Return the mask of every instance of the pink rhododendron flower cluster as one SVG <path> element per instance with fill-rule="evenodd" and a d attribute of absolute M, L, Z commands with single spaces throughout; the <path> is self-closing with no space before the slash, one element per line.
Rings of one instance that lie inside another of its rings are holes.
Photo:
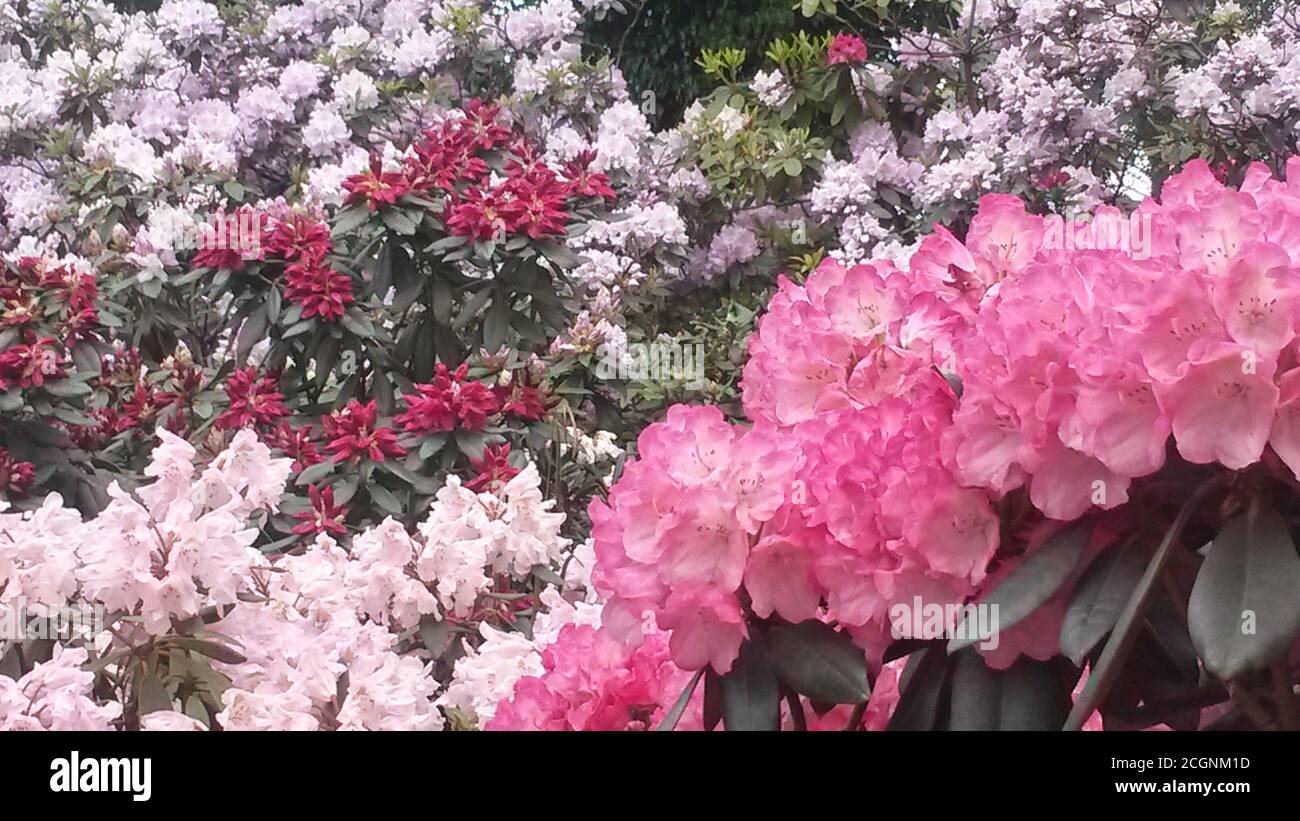
<path fill-rule="evenodd" d="M 956 361 L 965 391 L 944 446 L 961 481 L 1002 493 L 1027 483 L 1032 502 L 1048 517 L 1071 520 L 1095 505 L 1107 509 L 1125 502 L 1131 482 L 1164 466 L 1170 434 L 1182 459 L 1240 470 L 1262 459 L 1266 446 L 1300 476 L 1300 436 L 1294 409 L 1298 381 L 1296 331 L 1300 318 L 1300 157 L 1290 160 L 1286 182 L 1275 180 L 1262 164 L 1251 166 L 1239 191 L 1226 188 L 1200 160 L 1165 182 L 1160 202 L 1149 200 L 1128 220 L 1111 209 L 1100 209 L 1090 229 L 1097 237 L 1144 230 L 1144 249 L 1057 249 L 1050 238 L 1060 235 L 1059 220 L 1028 217 L 998 197 L 980 212 L 990 216 L 986 231 L 967 239 L 978 267 L 990 264 L 1002 283 L 984 299 L 971 331 L 958 342 Z"/>
<path fill-rule="evenodd" d="M 1300 326 L 1300 164 L 1291 160 L 1287 182 L 1274 180 L 1263 165 L 1251 166 L 1239 191 L 1229 189 L 1199 160 L 1166 181 L 1160 202 L 1150 198 L 1131 216 L 1103 207 L 1084 225 L 1035 216 L 1014 196 L 986 195 L 963 241 L 941 228 L 924 240 L 903 269 L 885 261 L 846 268 L 829 259 L 799 287 L 784 279 L 751 340 L 742 393 L 753 428 L 730 425 L 716 408 L 675 407 L 640 435 L 637 460 L 591 513 L 598 562 L 593 579 L 610 596 L 605 625 L 630 638 L 647 610 L 670 635 L 673 658 L 682 668 L 728 671 L 747 632 L 747 618 L 834 619 L 877 659 L 891 638 L 888 612 L 893 603 L 957 604 L 979 596 L 1002 537 L 993 501 L 1021 487 L 1045 519 L 1072 520 L 1095 508 L 1107 510 L 1127 502 L 1131 482 L 1162 468 L 1170 436 L 1183 460 L 1239 470 L 1261 460 L 1267 446 L 1300 477 L 1296 327 Z M 1069 584 L 1057 604 L 1021 626 L 990 663 L 1006 668 L 1022 653 L 1041 659 L 1054 655 Z M 1058 528 L 1042 520 L 1025 541 L 1031 550 Z M 1098 528 L 1089 544 L 1094 552 L 1114 539 L 1114 529 Z"/>
<path fill-rule="evenodd" d="M 642 643 L 634 647 L 615 638 L 607 628 L 574 624 L 563 627 L 556 641 L 543 651 L 541 661 L 544 673 L 519 680 L 510 699 L 497 706 L 494 718 L 485 725 L 486 730 L 626 730 L 649 729 L 657 725 L 690 676 L 673 663 L 666 634 L 650 630 Z M 702 694 L 698 693 L 678 727 L 699 729 L 702 721 Z"/>
<path fill-rule="evenodd" d="M 653 609 L 661 626 L 672 629 L 673 657 L 681 667 L 693 670 L 712 664 L 719 672 L 729 669 L 746 634 L 739 595 L 751 552 L 778 537 L 763 528 L 785 504 L 802 457 L 794 442 L 762 427 L 747 431 L 727 423 L 716 407 L 670 407 L 666 421 L 645 428 L 638 440 L 639 460 L 628 465 L 620 482 L 612 489 L 608 503 L 594 499 L 590 508 L 598 563 L 593 579 L 598 588 L 611 594 L 604 615 L 613 632 L 627 638 L 640 634 L 642 613 Z"/>

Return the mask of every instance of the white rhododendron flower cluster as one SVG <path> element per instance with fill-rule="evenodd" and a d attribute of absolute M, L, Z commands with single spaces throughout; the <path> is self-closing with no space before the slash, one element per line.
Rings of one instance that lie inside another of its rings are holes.
<path fill-rule="evenodd" d="M 535 658 L 564 623 L 598 624 L 599 606 L 583 600 L 571 604 L 554 586 L 543 591 L 533 640 L 480 623 L 487 645 L 459 662 L 456 684 L 442 702 L 427 652 L 405 640 L 423 617 L 467 616 L 498 576 L 524 576 L 539 565 L 563 571 L 570 543 L 559 534 L 564 519 L 540 493 L 537 469 L 530 464 L 496 492 L 470 492 L 453 475 L 414 534 L 392 518 L 352 536 L 350 549 L 323 533 L 300 552 L 271 558 L 252 546 L 261 519 L 277 510 L 292 460 L 277 457 L 247 428 L 201 469 L 194 448 L 163 429 L 146 474 L 153 480 L 133 493 L 114 484 L 107 509 L 85 522 L 54 494 L 33 512 L 0 514 L 0 587 L 5 603 L 104 606 L 110 631 L 83 638 L 85 646 L 55 646 L 54 656 L 16 681 L 0 676 L 0 726 L 27 729 L 106 729 L 122 725 L 123 704 L 93 695 L 94 669 L 126 674 L 158 643 L 174 647 L 168 661 L 168 677 L 197 676 L 222 706 L 206 723 L 193 705 L 174 704 L 178 717 L 147 712 L 138 718 L 141 728 L 196 729 L 209 722 L 226 729 L 439 729 L 445 723 L 440 706 L 474 705 L 485 719 L 493 712 L 481 695 L 463 696 L 492 677 L 492 700 L 509 697 L 514 677 L 470 671 L 506 654 L 496 646 L 503 635 L 525 643 L 532 662 L 517 664 L 518 674 L 540 671 Z M 582 580 L 591 556 L 574 556 L 572 578 Z"/>

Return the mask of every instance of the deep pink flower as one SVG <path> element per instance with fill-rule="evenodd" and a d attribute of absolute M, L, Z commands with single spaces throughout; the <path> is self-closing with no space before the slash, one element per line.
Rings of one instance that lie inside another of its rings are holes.
<path fill-rule="evenodd" d="M 283 454 L 294 459 L 293 470 L 299 472 L 308 467 L 324 460 L 317 447 L 317 443 L 312 436 L 312 425 L 293 427 L 287 422 L 282 422 L 267 435 L 267 443 L 279 449 Z"/>
<path fill-rule="evenodd" d="M 263 242 L 268 255 L 288 261 L 311 265 L 321 264 L 333 248 L 330 230 L 326 224 L 305 214 L 295 213 L 285 220 L 277 221 Z"/>
<path fill-rule="evenodd" d="M 863 40 L 855 35 L 843 32 L 836 35 L 828 48 L 827 55 L 827 65 L 841 64 L 852 65 L 862 65 L 868 60 L 867 46 Z"/>
<path fill-rule="evenodd" d="M 369 170 L 349 177 L 342 184 L 343 188 L 349 192 L 344 201 L 345 205 L 364 203 L 373 212 L 386 205 L 395 205 L 398 199 L 412 188 L 403 172 L 383 171 L 381 159 L 372 156 Z"/>
<path fill-rule="evenodd" d="M 65 360 L 56 348 L 56 340 L 51 337 L 41 337 L 32 340 L 27 344 L 12 345 L 0 353 L 0 391 L 13 388 L 43 387 L 48 381 L 66 378 Z"/>
<path fill-rule="evenodd" d="M 608 175 L 590 170 L 590 166 L 596 156 L 596 151 L 589 150 L 580 152 L 574 159 L 564 165 L 563 175 L 573 194 L 585 197 L 600 197 L 613 202 L 617 197 L 616 192 L 611 188 Z"/>

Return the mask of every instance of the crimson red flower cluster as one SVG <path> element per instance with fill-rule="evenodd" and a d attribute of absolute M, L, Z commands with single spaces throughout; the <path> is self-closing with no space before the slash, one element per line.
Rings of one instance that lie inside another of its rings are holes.
<path fill-rule="evenodd" d="M 860 37 L 847 33 L 838 33 L 830 43 L 827 53 L 827 65 L 834 65 L 841 64 L 848 65 L 862 65 L 867 62 L 869 54 L 866 44 Z"/>
<path fill-rule="evenodd" d="M 332 487 L 327 486 L 322 489 L 313 484 L 308 487 L 310 509 L 296 514 L 292 517 L 301 523 L 293 527 L 292 532 L 298 535 L 313 535 L 326 533 L 338 536 L 345 535 L 347 531 L 342 519 L 346 516 L 346 508 L 340 505 L 335 505 Z"/>
<path fill-rule="evenodd" d="M 468 379 L 468 365 L 462 364 L 453 373 L 442 363 L 438 363 L 432 384 L 414 385 L 416 393 L 404 396 L 407 410 L 394 419 L 406 432 L 423 434 L 450 431 L 457 427 L 480 431 L 486 424 L 487 418 L 502 410 L 497 394 L 480 382 Z"/>
<path fill-rule="evenodd" d="M 160 423 L 175 434 L 186 435 L 189 428 L 189 418 L 186 412 L 204 385 L 204 376 L 201 369 L 193 363 L 174 358 L 169 360 L 162 370 L 148 373 L 138 349 L 130 348 L 101 357 L 101 374 L 91 383 L 95 391 L 108 397 L 107 404 L 87 411 L 94 425 L 68 425 L 64 428 L 80 448 L 92 451 L 117 434 L 132 430 L 151 436 Z"/>
<path fill-rule="evenodd" d="M 259 375 L 255 365 L 235 370 L 226 382 L 225 389 L 229 402 L 228 408 L 213 422 L 217 429 L 239 429 L 249 425 L 272 426 L 291 413 L 284 403 L 284 397 L 278 388 L 278 374 Z"/>
<path fill-rule="evenodd" d="M 12 346 L 0 353 L 0 392 L 15 388 L 43 387 L 46 382 L 67 377 L 63 356 L 59 353 L 56 342 L 52 337 L 33 338 L 29 343 Z"/>
<path fill-rule="evenodd" d="M 443 216 L 447 232 L 480 241 L 499 240 L 509 235 L 521 235 L 536 239 L 563 235 L 570 214 L 569 201 L 577 197 L 615 199 L 608 176 L 590 169 L 596 152 L 583 152 L 558 173 L 541 160 L 535 144 L 502 123 L 499 107 L 471 99 L 458 118 L 451 118 L 425 131 L 422 139 L 414 144 L 398 171 L 384 171 L 379 158 L 373 158 L 369 171 L 349 177 L 342 185 L 349 192 L 345 204 L 364 204 L 372 211 L 394 204 L 408 193 L 424 194 L 437 189 L 447 194 Z M 506 150 L 505 179 L 495 186 L 489 185 L 490 167 L 482 153 Z"/>
<path fill-rule="evenodd" d="M 519 473 L 519 469 L 509 462 L 510 444 L 486 447 L 479 459 L 470 458 L 471 465 L 477 470 L 477 475 L 466 484 L 467 488 L 476 492 L 495 492 L 501 489 L 515 476 Z"/>
<path fill-rule="evenodd" d="M 268 434 L 266 441 L 273 447 L 281 451 L 284 455 L 293 459 L 293 472 L 300 472 L 306 468 L 324 461 L 324 457 L 317 448 L 317 443 L 312 437 L 312 425 L 306 425 L 294 428 L 288 421 L 283 421 Z"/>
<path fill-rule="evenodd" d="M 265 256 L 264 238 L 268 231 L 270 219 L 267 214 L 257 210 L 250 205 L 244 205 L 229 213 L 220 208 L 200 230 L 198 248 L 193 259 L 194 266 L 235 271 L 243 271 L 248 263 L 263 260 Z"/>
<path fill-rule="evenodd" d="M 43 387 L 47 382 L 67 377 L 65 351 L 80 342 L 95 339 L 100 317 L 94 303 L 99 296 L 96 277 L 70 264 L 61 264 L 38 257 L 22 257 L 14 263 L 0 266 L 0 339 L 9 343 L 0 354 L 0 393 L 15 388 Z"/>
<path fill-rule="evenodd" d="M 406 455 L 406 450 L 398 442 L 393 428 L 379 425 L 377 405 L 375 399 L 363 404 L 354 398 L 342 409 L 322 418 L 322 425 L 329 440 L 326 447 L 334 456 L 334 462 L 357 462 L 364 458 L 383 463 L 387 457 L 400 457 Z"/>
<path fill-rule="evenodd" d="M 265 251 L 287 263 L 285 270 L 286 298 L 301 307 L 301 319 L 309 319 L 317 316 L 326 321 L 337 321 L 355 300 L 351 278 L 329 265 L 326 259 L 334 248 L 327 224 L 304 213 L 294 213 L 276 222 L 265 240 Z"/>
<path fill-rule="evenodd" d="M 0 494 L 24 495 L 29 490 L 34 480 L 34 466 L 31 462 L 16 460 L 7 449 L 0 447 Z"/>

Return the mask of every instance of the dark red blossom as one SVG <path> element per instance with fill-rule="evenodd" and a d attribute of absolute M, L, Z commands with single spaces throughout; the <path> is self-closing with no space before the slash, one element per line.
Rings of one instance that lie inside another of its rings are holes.
<path fill-rule="evenodd" d="M 522 205 L 513 193 L 501 188 L 485 191 L 472 186 L 459 196 L 449 197 L 444 217 L 447 229 L 452 235 L 469 237 L 479 241 L 502 240 L 518 225 L 522 215 Z"/>
<path fill-rule="evenodd" d="M 229 400 L 228 409 L 215 419 L 214 426 L 219 429 L 238 429 L 251 425 L 273 425 L 290 413 L 284 402 L 284 396 L 278 389 L 278 374 L 258 376 L 256 367 L 250 366 L 233 372 L 226 382 L 225 391 Z"/>
<path fill-rule="evenodd" d="M 15 495 L 24 495 L 29 491 L 34 480 L 34 463 L 14 459 L 6 448 L 0 448 L 0 493 Z"/>
<path fill-rule="evenodd" d="M 413 144 L 413 154 L 403 159 L 407 178 L 412 189 L 422 191 L 436 187 L 449 192 L 457 189 L 458 184 L 479 184 L 489 176 L 490 170 L 485 161 L 473 153 L 474 149 L 455 123 L 448 122 L 424 132 L 424 139 Z"/>
<path fill-rule="evenodd" d="M 287 422 L 282 422 L 267 437 L 268 444 L 279 449 L 284 455 L 294 459 L 292 467 L 295 472 L 299 472 L 305 468 L 323 461 L 324 457 L 318 450 L 316 441 L 312 438 L 312 425 L 307 425 L 295 428 Z"/>
<path fill-rule="evenodd" d="M 1069 174 L 1062 170 L 1043 171 L 1036 179 L 1035 184 L 1041 190 L 1052 190 L 1060 188 L 1069 184 L 1070 180 Z"/>
<path fill-rule="evenodd" d="M 263 239 L 269 227 L 269 216 L 248 206 L 244 206 L 231 213 L 220 211 L 200 230 L 199 247 L 193 259 L 194 266 L 241 271 L 249 261 L 264 259 L 265 254 Z"/>
<path fill-rule="evenodd" d="M 302 307 L 301 319 L 308 319 L 316 315 L 327 321 L 336 321 L 343 315 L 347 307 L 355 302 L 351 278 L 320 262 L 296 263 L 286 268 L 286 298 Z"/>
<path fill-rule="evenodd" d="M 348 177 L 342 185 L 349 193 L 344 202 L 347 205 L 364 202 L 371 211 L 376 211 L 384 205 L 394 205 L 399 197 L 409 192 L 411 188 L 405 173 L 393 171 L 386 172 L 382 170 L 382 161 L 376 156 L 372 156 L 369 171 Z"/>
<path fill-rule="evenodd" d="M 182 408 L 178 408 L 166 416 L 163 423 L 166 430 L 183 438 L 188 438 L 192 432 L 192 427 L 188 416 Z"/>
<path fill-rule="evenodd" d="M 519 473 L 519 469 L 509 463 L 510 444 L 485 447 L 480 459 L 470 459 L 471 464 L 478 472 L 476 476 L 466 484 L 467 488 L 476 492 L 495 492 L 499 490 L 515 476 Z"/>
<path fill-rule="evenodd" d="M 525 175 L 508 179 L 502 186 L 519 200 L 519 216 L 511 227 L 512 231 L 525 234 L 534 239 L 564 234 L 569 215 L 565 207 L 570 191 L 569 185 L 559 180 L 553 171 L 542 165 L 536 165 Z"/>
<path fill-rule="evenodd" d="M 565 164 L 563 171 L 564 178 L 575 195 L 586 197 L 601 197 L 611 201 L 615 200 L 617 195 L 610 185 L 609 177 L 603 173 L 591 171 L 590 166 L 596 156 L 596 151 L 588 150 L 579 153 L 574 159 Z"/>
<path fill-rule="evenodd" d="M 509 385 L 499 385 L 494 388 L 502 411 L 513 416 L 530 421 L 540 420 L 545 413 L 546 407 L 539 390 L 536 386 L 527 384 L 517 376 Z"/>
<path fill-rule="evenodd" d="M 313 535 L 327 533 L 341 536 L 347 533 L 343 520 L 346 515 L 346 508 L 335 505 L 332 488 L 328 486 L 321 490 L 314 484 L 308 486 L 308 493 L 311 509 L 296 514 L 292 517 L 302 522 L 292 529 L 293 534 L 304 535 Z"/>
<path fill-rule="evenodd" d="M 353 398 L 344 409 L 322 418 L 322 424 L 329 440 L 326 446 L 334 455 L 334 462 L 368 459 L 381 463 L 387 456 L 400 457 L 406 455 L 406 450 L 397 442 L 396 433 L 391 427 L 377 425 L 377 404 L 374 399 L 364 404 Z"/>
<path fill-rule="evenodd" d="M 297 262 L 309 264 L 319 264 L 333 249 L 330 231 L 326 224 L 305 214 L 295 213 L 287 219 L 276 223 L 265 239 L 264 244 L 267 254 L 291 262 Z"/>
<path fill-rule="evenodd" d="M 119 431 L 143 426 L 153 428 L 159 414 L 171 404 L 170 396 L 145 383 L 137 383 L 131 394 L 121 405 L 121 415 L 119 421 Z"/>
<path fill-rule="evenodd" d="M 57 341 L 50 337 L 41 337 L 24 344 L 11 346 L 0 353 L 0 391 L 6 391 L 15 386 L 22 388 L 41 387 L 50 381 L 66 377 L 64 359 L 55 346 Z"/>
<path fill-rule="evenodd" d="M 452 374 L 443 363 L 438 363 L 433 383 L 414 386 L 417 393 L 403 396 L 408 409 L 394 420 L 408 432 L 425 433 L 449 431 L 459 426 L 468 430 L 480 430 L 485 426 L 488 417 L 500 411 L 499 401 L 495 393 L 484 384 L 467 378 L 468 367 L 464 363 Z"/>
<path fill-rule="evenodd" d="M 465 135 L 470 146 L 477 149 L 490 150 L 506 143 L 511 139 L 512 131 L 500 122 L 500 106 L 485 103 L 477 98 L 473 98 L 464 107 L 464 118 L 457 124 L 460 132 Z"/>
<path fill-rule="evenodd" d="M 448 231 L 454 235 L 470 237 L 479 241 L 501 241 L 509 234 L 524 234 L 535 239 L 564 234 L 569 215 L 565 207 L 570 192 L 569 185 L 560 180 L 548 167 L 537 165 L 510 178 L 495 188 L 485 191 L 475 187 L 468 188 L 462 195 L 450 197 L 444 217 Z"/>

